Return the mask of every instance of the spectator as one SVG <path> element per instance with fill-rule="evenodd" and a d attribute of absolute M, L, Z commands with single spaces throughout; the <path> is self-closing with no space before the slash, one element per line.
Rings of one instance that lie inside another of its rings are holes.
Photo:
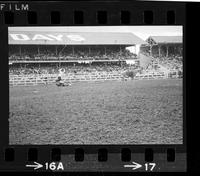
<path fill-rule="evenodd" d="M 65 69 L 65 74 L 82 74 L 89 73 L 104 72 L 106 73 L 119 72 L 121 73 L 129 69 L 135 69 L 134 66 L 132 66 L 124 64 L 121 65 L 112 63 L 113 64 L 106 64 L 108 65 L 102 64 L 84 64 L 80 63 L 82 64 L 70 65 L 65 65 L 61 67 Z M 26 67 L 18 67 L 10 66 L 9 71 L 9 75 L 32 75 L 51 74 L 58 74 L 59 67 L 56 67 L 56 65 L 50 65 L 52 66 L 47 65 L 38 67 L 37 65 L 26 65 Z"/>

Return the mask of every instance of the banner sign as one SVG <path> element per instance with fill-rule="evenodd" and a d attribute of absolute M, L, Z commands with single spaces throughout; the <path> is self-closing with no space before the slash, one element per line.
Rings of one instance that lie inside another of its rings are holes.
<path fill-rule="evenodd" d="M 80 33 L 74 32 L 59 32 L 61 33 L 52 32 L 23 31 L 22 32 L 18 31 L 10 31 L 9 34 L 9 44 L 16 45 L 123 45 L 132 46 L 138 44 L 142 44 L 146 43 L 146 42 L 132 33 L 122 33 L 102 32 L 84 32 Z"/>

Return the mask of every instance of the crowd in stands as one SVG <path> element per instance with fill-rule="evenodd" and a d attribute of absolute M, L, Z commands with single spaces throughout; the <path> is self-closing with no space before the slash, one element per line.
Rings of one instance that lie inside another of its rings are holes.
<path fill-rule="evenodd" d="M 161 68 L 171 71 L 181 71 L 182 73 L 183 69 L 183 64 L 182 57 L 174 56 L 170 56 L 168 57 L 154 57 L 152 60 L 152 62 L 150 66 L 148 67 L 150 68 L 157 69 L 161 69 Z"/>
<path fill-rule="evenodd" d="M 164 67 L 169 70 L 178 70 L 182 71 L 183 70 L 182 66 L 183 68 L 183 64 L 182 57 L 174 56 L 168 56 L 170 57 L 165 57 L 155 58 L 158 62 L 158 63 Z"/>
<path fill-rule="evenodd" d="M 177 54 L 178 55 L 171 54 L 168 56 L 160 56 L 160 57 L 156 55 L 150 56 L 149 53 L 142 53 L 145 54 L 147 56 L 151 57 L 152 59 L 151 63 L 149 64 L 147 69 L 150 70 L 157 70 L 161 68 L 161 67 L 167 70 L 172 71 L 181 71 L 182 73 L 183 69 L 183 58 L 182 56 Z"/>
<path fill-rule="evenodd" d="M 109 73 L 112 72 L 122 72 L 126 71 L 132 67 L 127 64 L 122 64 L 122 62 L 118 63 L 119 64 L 113 63 L 108 64 L 102 63 L 103 64 L 97 63 L 80 63 L 79 61 L 91 62 L 89 61 L 94 60 L 117 60 L 121 61 L 127 59 L 131 59 L 136 58 L 136 55 L 132 53 L 124 48 L 114 47 L 116 48 L 108 47 L 106 48 L 97 46 L 92 48 L 77 48 L 61 47 L 56 50 L 49 50 L 45 48 L 41 48 L 38 51 L 34 48 L 28 47 L 20 50 L 20 53 L 15 51 L 20 48 L 15 48 L 15 50 L 10 50 L 9 57 L 10 64 L 13 61 L 49 61 L 70 60 L 74 60 L 78 61 L 75 65 L 71 63 L 62 63 L 61 67 L 59 62 L 53 64 L 51 63 L 44 63 L 40 65 L 36 63 L 32 64 L 11 64 L 9 67 L 9 75 L 33 75 L 54 74 L 58 74 L 60 68 L 65 68 L 65 74 L 71 73 L 75 74 L 79 74 L 101 72 Z"/>
<path fill-rule="evenodd" d="M 157 55 L 150 56 L 148 52 L 143 52 L 146 56 L 151 57 L 151 63 L 145 68 L 141 67 L 122 63 L 126 61 L 123 60 L 130 58 L 136 58 L 136 55 L 125 49 L 121 49 L 117 48 L 115 49 L 111 48 L 106 50 L 102 48 L 94 48 L 90 50 L 86 50 L 85 48 L 81 48 L 74 51 L 72 49 L 64 49 L 60 48 L 57 53 L 50 50 L 40 50 L 40 52 L 32 52 L 24 51 L 20 53 L 14 52 L 10 52 L 9 61 L 34 60 L 78 60 L 111 60 L 115 59 L 123 61 L 119 63 L 110 62 L 106 64 L 104 63 L 98 64 L 100 63 L 82 63 L 70 64 L 66 63 L 62 63 L 62 66 L 57 63 L 51 65 L 49 64 L 44 64 L 40 65 L 35 63 L 36 64 L 23 64 L 19 66 L 13 65 L 9 65 L 9 75 L 33 75 L 54 74 L 58 74 L 60 68 L 65 68 L 65 74 L 79 74 L 90 73 L 103 72 L 108 73 L 115 72 L 122 73 L 129 70 L 138 69 L 140 73 L 151 71 L 159 71 L 163 68 L 170 71 L 174 71 L 183 72 L 183 59 L 181 55 L 170 54 L 170 52 L 168 56 L 162 56 L 158 57 Z"/>
<path fill-rule="evenodd" d="M 115 72 L 122 73 L 128 70 L 136 69 L 135 68 L 135 66 L 133 66 L 125 64 L 119 65 L 121 64 L 106 64 L 108 65 L 102 64 L 92 64 L 94 65 L 88 64 L 77 64 L 75 65 L 64 65 L 60 67 L 60 66 L 53 65 L 49 66 L 48 65 L 44 66 L 40 66 L 40 67 L 31 65 L 33 66 L 19 67 L 12 67 L 12 65 L 9 69 L 9 74 L 10 76 L 15 75 L 34 75 L 53 74 L 58 74 L 60 68 L 64 68 L 65 70 L 65 74 L 70 74 L 68 73 L 75 74 L 79 74 L 92 73 L 103 72 L 108 73 Z"/>
<path fill-rule="evenodd" d="M 67 50 L 64 48 L 56 52 L 51 50 L 41 50 L 39 53 L 38 51 L 32 52 L 27 52 L 27 51 L 11 53 L 9 55 L 9 60 L 12 61 L 33 61 L 44 60 L 48 61 L 67 60 L 78 60 L 82 59 L 87 60 L 116 60 L 132 59 L 136 58 L 136 55 L 132 53 L 128 50 L 124 49 L 115 49 L 117 50 L 111 49 L 107 49 L 107 50 L 102 48 L 100 49 L 85 49 Z"/>
<path fill-rule="evenodd" d="M 66 65 L 68 64 L 63 65 L 63 63 L 60 67 L 59 64 L 52 64 L 40 65 L 40 66 L 36 64 L 21 64 L 20 66 L 12 65 L 9 66 L 9 75 L 32 75 L 53 74 L 58 74 L 60 68 L 64 68 L 65 70 L 65 74 L 71 73 L 76 74 L 92 73 L 99 72 L 103 72 L 107 73 L 114 72 L 122 73 L 126 71 L 135 69 L 136 68 L 141 71 L 140 72 L 140 73 L 152 71 L 162 71 L 161 66 L 171 71 L 178 71 L 182 72 L 182 63 L 181 58 L 172 57 L 166 58 L 167 57 L 164 57 L 160 58 L 153 58 L 152 62 L 149 64 L 147 68 L 142 68 L 138 66 L 125 64 L 126 63 L 120 64 L 115 64 L 110 62 L 110 64 L 102 64 L 96 63 L 88 64 L 84 63 L 78 64 L 80 63 Z"/>

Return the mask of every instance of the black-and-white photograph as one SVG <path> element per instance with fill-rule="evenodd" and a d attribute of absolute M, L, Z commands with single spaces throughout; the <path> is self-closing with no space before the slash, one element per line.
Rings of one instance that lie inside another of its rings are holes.
<path fill-rule="evenodd" d="M 9 73 L 9 145 L 42 145 L 55 144 L 59 145 L 80 144 L 129 144 L 133 145 L 154 144 L 183 144 L 183 31 L 182 26 L 119 26 L 55 27 L 8 27 L 8 39 L 9 51 L 8 55 Z"/>

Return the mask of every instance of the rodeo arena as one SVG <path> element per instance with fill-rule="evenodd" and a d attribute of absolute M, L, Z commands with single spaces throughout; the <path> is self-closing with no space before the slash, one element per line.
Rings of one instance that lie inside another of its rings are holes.
<path fill-rule="evenodd" d="M 58 32 L 49 32 L 33 30 L 33 31 L 20 30 L 20 31 L 9 30 L 9 76 L 10 98 L 10 144 L 127 144 L 155 144 L 178 144 L 182 143 L 182 106 L 181 102 L 182 88 L 183 64 L 182 47 L 182 36 L 149 36 L 145 41 L 133 33 L 124 32 L 72 32 L 68 31 Z M 168 120 L 162 122 L 158 119 L 163 118 Z M 152 92 L 157 85 L 159 87 L 156 91 Z M 171 119 L 171 116 L 175 116 L 177 120 Z M 135 92 L 133 98 L 129 95 Z M 143 127 L 146 122 L 149 126 Z M 137 135 L 135 134 L 134 129 L 137 129 Z M 152 137 L 148 137 L 147 133 L 152 135 Z M 151 126 L 153 120 L 155 124 Z M 105 130 L 110 130 L 109 134 Z M 134 134 L 132 137 L 128 134 Z M 169 89 L 172 93 L 167 92 Z"/>

